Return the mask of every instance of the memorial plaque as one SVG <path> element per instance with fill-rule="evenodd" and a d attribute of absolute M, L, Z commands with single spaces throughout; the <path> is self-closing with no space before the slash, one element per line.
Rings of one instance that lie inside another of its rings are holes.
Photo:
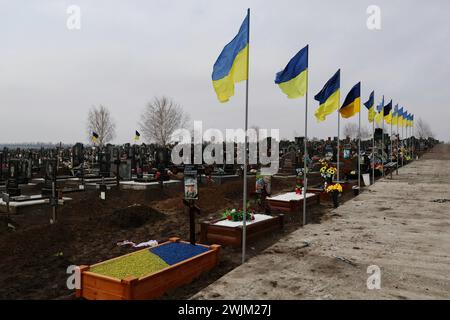
<path fill-rule="evenodd" d="M 197 200 L 198 198 L 198 184 L 197 175 L 198 177 L 197 170 L 195 166 L 196 165 L 187 165 L 185 166 L 184 175 L 184 182 L 185 200 Z"/>

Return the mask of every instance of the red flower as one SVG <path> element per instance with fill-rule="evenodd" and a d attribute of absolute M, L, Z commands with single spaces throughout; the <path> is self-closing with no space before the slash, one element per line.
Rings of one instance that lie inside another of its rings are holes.
<path fill-rule="evenodd" d="M 232 220 L 232 219 L 231 215 L 228 215 L 226 219 L 228 220 Z"/>

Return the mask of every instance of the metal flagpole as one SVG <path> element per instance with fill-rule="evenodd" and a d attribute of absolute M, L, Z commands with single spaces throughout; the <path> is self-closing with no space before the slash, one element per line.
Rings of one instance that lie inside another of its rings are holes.
<path fill-rule="evenodd" d="M 376 114 L 375 114 L 372 120 L 372 184 L 376 183 L 375 182 L 375 118 Z M 375 93 L 374 95 L 373 106 L 374 110 L 373 111 L 377 110 L 376 109 L 375 102 Z"/>
<path fill-rule="evenodd" d="M 337 178 L 338 184 L 340 181 L 340 92 L 339 90 L 338 105 L 338 111 L 337 109 L 338 115 L 338 133 L 337 150 Z"/>
<path fill-rule="evenodd" d="M 382 174 L 383 178 L 385 176 L 384 167 L 384 162 L 383 158 L 384 152 L 384 126 L 385 128 L 384 121 L 384 94 L 383 97 L 382 104 L 383 104 L 381 112 L 382 112 L 382 143 L 381 154 L 382 170 Z"/>
<path fill-rule="evenodd" d="M 411 158 L 412 156 L 412 133 L 411 126 L 410 124 L 409 131 L 409 154 Z"/>
<path fill-rule="evenodd" d="M 396 144 L 396 154 L 397 152 L 396 159 L 396 173 L 398 176 L 399 160 L 399 139 L 400 141 L 399 134 L 399 122 L 398 124 L 399 116 L 397 111 L 397 121 L 396 125 L 397 129 Z"/>
<path fill-rule="evenodd" d="M 412 156 L 414 160 L 415 158 L 415 154 L 414 150 L 415 152 L 416 142 L 415 144 L 416 140 L 414 136 L 414 121 L 413 119 L 411 128 L 412 132 L 412 136 L 414 139 L 413 138 L 414 142 L 414 143 L 412 151 Z"/>
<path fill-rule="evenodd" d="M 245 122 L 244 157 L 244 169 L 243 180 L 244 178 L 243 185 L 243 222 L 242 245 L 242 263 L 246 262 L 245 261 L 246 249 L 246 225 L 247 203 L 247 160 L 248 162 L 247 155 L 247 143 L 248 139 L 247 135 L 248 125 L 248 103 L 249 81 L 249 69 L 250 39 L 250 10 L 249 7 L 247 12 L 248 18 L 247 23 L 248 21 L 247 44 L 248 45 L 247 52 L 247 69 L 246 92 L 245 115 Z"/>
<path fill-rule="evenodd" d="M 391 118 L 390 123 L 391 121 L 390 128 L 390 161 L 388 162 L 392 162 L 393 150 L 393 141 L 392 137 L 393 129 L 392 117 L 393 113 L 392 111 Z"/>
<path fill-rule="evenodd" d="M 360 193 L 361 183 L 361 143 L 361 109 L 360 107 L 359 114 L 359 119 L 358 138 L 358 190 Z"/>
<path fill-rule="evenodd" d="M 338 108 L 338 133 L 337 150 L 337 181 L 340 182 L 340 113 Z M 340 105 L 340 98 L 339 100 L 339 107 Z"/>
<path fill-rule="evenodd" d="M 404 165 L 404 156 L 403 147 L 404 133 L 404 129 L 403 120 L 402 123 L 402 132 L 401 136 L 402 136 L 401 142 L 402 154 L 402 168 Z"/>
<path fill-rule="evenodd" d="M 309 83 L 309 69 L 308 72 L 306 79 L 306 84 L 305 105 L 305 127 L 304 148 L 304 176 L 303 197 L 303 225 L 306 225 L 306 203 L 307 199 L 306 198 L 308 181 L 307 176 L 307 162 L 308 152 L 307 148 L 308 134 L 308 95 L 309 87 L 308 89 Z M 308 64 L 309 62 L 309 47 L 308 49 Z"/>

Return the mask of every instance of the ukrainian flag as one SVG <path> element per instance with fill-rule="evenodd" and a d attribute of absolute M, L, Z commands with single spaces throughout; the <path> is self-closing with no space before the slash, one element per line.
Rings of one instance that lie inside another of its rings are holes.
<path fill-rule="evenodd" d="M 402 125 L 403 108 L 403 107 L 402 107 L 398 109 L 397 113 L 397 117 L 396 122 L 400 128 Z"/>
<path fill-rule="evenodd" d="M 372 91 L 367 102 L 364 103 L 365 106 L 368 110 L 368 120 L 371 124 L 373 122 L 376 114 L 375 106 L 374 101 L 374 91 Z"/>
<path fill-rule="evenodd" d="M 98 140 L 99 136 L 96 132 L 92 132 L 92 140 L 95 144 Z"/>
<path fill-rule="evenodd" d="M 230 97 L 234 95 L 234 84 L 241 81 L 248 79 L 248 60 L 249 38 L 249 15 L 248 13 L 242 24 L 238 33 L 231 42 L 226 45 L 219 56 L 214 65 L 212 75 L 213 86 L 218 98 L 219 102 L 227 102 Z"/>
<path fill-rule="evenodd" d="M 398 114 L 398 105 L 397 103 L 392 114 L 391 123 L 391 124 L 395 125 L 397 124 Z"/>
<path fill-rule="evenodd" d="M 134 139 L 135 141 L 139 141 L 140 139 L 140 134 L 136 129 L 135 131 L 135 135 Z"/>
<path fill-rule="evenodd" d="M 401 127 L 405 127 L 406 125 L 406 118 L 407 114 L 408 114 L 406 110 L 405 109 L 401 115 L 398 115 L 402 117 L 398 120 L 401 120 L 399 121 L 401 125 Z"/>
<path fill-rule="evenodd" d="M 342 117 L 345 118 L 349 118 L 361 111 L 360 110 L 360 106 L 361 102 L 360 101 L 360 82 L 358 82 L 349 92 L 346 97 L 342 106 L 339 111 Z"/>
<path fill-rule="evenodd" d="M 319 101 L 319 106 L 315 113 L 316 118 L 319 123 L 325 120 L 327 116 L 335 111 L 339 108 L 340 100 L 340 68 L 328 81 L 322 89 L 314 98 L 315 100 Z"/>
<path fill-rule="evenodd" d="M 275 83 L 279 85 L 280 89 L 287 95 L 289 99 L 292 99 L 304 96 L 307 90 L 308 74 L 308 46 L 306 46 L 297 53 L 289 62 L 283 71 L 281 71 L 276 74 Z"/>
<path fill-rule="evenodd" d="M 408 114 L 407 119 L 407 126 L 410 127 L 412 126 L 412 114 Z"/>
<path fill-rule="evenodd" d="M 384 119 L 387 121 L 385 122 L 389 124 L 391 123 L 391 119 L 392 113 L 391 114 L 392 108 L 392 98 L 391 100 L 388 104 L 384 106 Z"/>
<path fill-rule="evenodd" d="M 377 112 L 378 112 L 375 117 L 375 120 L 378 126 L 381 126 L 381 122 L 383 121 L 383 113 L 384 99 L 384 95 L 383 98 L 379 105 L 377 105 Z"/>
<path fill-rule="evenodd" d="M 414 114 L 412 114 L 411 117 L 411 125 L 413 128 L 414 124 Z"/>

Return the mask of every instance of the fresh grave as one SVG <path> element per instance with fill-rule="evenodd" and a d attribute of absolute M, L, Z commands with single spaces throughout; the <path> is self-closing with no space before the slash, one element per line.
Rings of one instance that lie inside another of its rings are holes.
<path fill-rule="evenodd" d="M 208 246 L 199 244 L 195 245 L 182 241 L 178 238 L 171 238 L 169 241 L 148 249 L 144 249 L 90 266 L 80 266 L 81 280 L 81 286 L 76 293 L 77 297 L 95 300 L 130 300 L 158 298 L 168 291 L 190 282 L 203 273 L 212 269 L 218 264 L 219 259 L 220 245 L 214 245 Z"/>
<path fill-rule="evenodd" d="M 196 246 L 186 243 L 180 243 L 174 242 L 165 245 L 138 251 L 133 254 L 123 256 L 122 258 L 108 261 L 98 265 L 93 266 L 90 270 L 91 272 L 120 279 L 124 279 L 128 276 L 133 276 L 138 278 L 155 272 L 208 251 L 208 248 L 201 246 Z"/>
<path fill-rule="evenodd" d="M 304 198 L 303 194 L 300 194 L 296 192 L 288 192 L 276 196 L 265 198 L 271 210 L 274 212 L 292 213 L 299 212 L 300 208 L 303 208 L 304 202 Z M 308 207 L 314 205 L 319 204 L 319 194 L 311 193 L 306 193 L 306 206 Z"/>
<path fill-rule="evenodd" d="M 244 211 L 234 209 L 225 211 L 222 218 L 219 219 L 201 222 L 201 243 L 217 243 L 223 245 L 228 245 L 236 247 L 242 245 L 244 221 L 243 223 Z M 268 233 L 282 228 L 284 223 L 283 215 L 273 216 L 248 211 L 246 214 L 246 240 L 251 241 Z"/>

